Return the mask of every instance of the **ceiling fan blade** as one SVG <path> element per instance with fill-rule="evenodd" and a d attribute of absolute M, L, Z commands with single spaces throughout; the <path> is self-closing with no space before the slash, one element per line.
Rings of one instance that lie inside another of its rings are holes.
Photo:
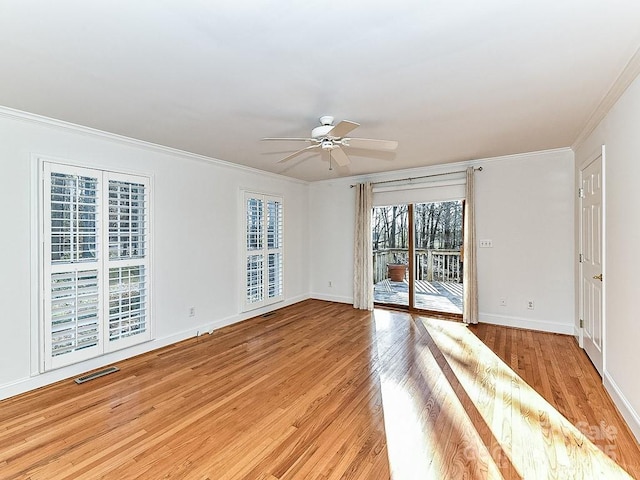
<path fill-rule="evenodd" d="M 300 154 L 306 151 L 317 148 L 320 148 L 320 144 L 315 144 L 317 145 L 312 145 L 304 148 L 293 153 L 282 159 L 277 162 L 281 163 L 291 159 Z"/>
<path fill-rule="evenodd" d="M 343 145 L 348 147 L 365 149 L 380 150 L 392 151 L 396 149 L 398 145 L 398 141 L 382 140 L 373 139 L 355 138 L 345 138 L 342 142 Z"/>
<path fill-rule="evenodd" d="M 307 138 L 290 138 L 268 137 L 266 138 L 262 138 L 261 141 L 313 141 L 313 139 Z"/>
<path fill-rule="evenodd" d="M 346 154 L 340 147 L 337 147 L 331 150 L 331 154 L 333 158 L 338 165 L 338 166 L 343 167 L 349 164 L 350 163 L 350 159 L 349 158 Z"/>
<path fill-rule="evenodd" d="M 361 125 L 360 124 L 346 120 L 343 120 L 326 133 L 329 136 L 339 138 L 343 137 L 356 128 Z"/>

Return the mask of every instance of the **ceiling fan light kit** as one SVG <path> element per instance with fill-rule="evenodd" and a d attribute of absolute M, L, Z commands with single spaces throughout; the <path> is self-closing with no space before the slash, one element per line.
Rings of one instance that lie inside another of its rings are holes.
<path fill-rule="evenodd" d="M 338 165 L 342 167 L 350 164 L 350 159 L 343 148 L 354 148 L 384 151 L 394 151 L 398 145 L 398 141 L 381 140 L 358 138 L 350 138 L 345 136 L 361 125 L 358 123 L 346 120 L 340 121 L 337 125 L 333 125 L 334 117 L 329 115 L 320 117 L 320 125 L 312 129 L 310 138 L 287 138 L 275 137 L 263 138 L 264 141 L 303 141 L 312 143 L 313 144 L 295 152 L 278 161 L 285 162 L 305 152 L 319 148 L 329 152 L 330 156 L 329 169 L 332 170 L 331 159 L 335 160 Z"/>
<path fill-rule="evenodd" d="M 337 147 L 333 140 L 327 139 L 325 139 L 321 141 L 321 148 L 324 150 L 331 150 Z"/>

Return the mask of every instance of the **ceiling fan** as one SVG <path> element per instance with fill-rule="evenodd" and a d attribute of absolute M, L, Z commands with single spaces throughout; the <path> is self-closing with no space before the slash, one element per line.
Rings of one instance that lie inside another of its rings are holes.
<path fill-rule="evenodd" d="M 279 163 L 287 161 L 302 153 L 316 149 L 330 152 L 330 162 L 332 157 L 339 166 L 345 166 L 349 164 L 350 160 L 343 148 L 353 148 L 386 151 L 394 151 L 398 145 L 398 141 L 381 140 L 346 137 L 349 133 L 359 126 L 360 124 L 346 120 L 340 121 L 337 125 L 333 125 L 334 120 L 334 116 L 323 116 L 319 118 L 321 125 L 316 127 L 312 130 L 310 138 L 263 138 L 264 141 L 302 141 L 311 143 L 311 145 L 301 149 L 279 160 Z"/>

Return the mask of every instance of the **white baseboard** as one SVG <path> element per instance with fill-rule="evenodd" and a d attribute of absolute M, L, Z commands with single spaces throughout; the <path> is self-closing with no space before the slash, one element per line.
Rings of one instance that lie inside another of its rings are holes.
<path fill-rule="evenodd" d="M 584 348 L 583 343 L 582 332 L 580 327 L 574 324 L 574 328 L 573 335 L 575 338 L 580 348 Z"/>
<path fill-rule="evenodd" d="M 626 398 L 620 389 L 605 369 L 603 377 L 603 383 L 607 391 L 635 437 L 640 444 L 640 417 Z"/>
<path fill-rule="evenodd" d="M 333 295 L 329 295 L 320 293 L 311 293 L 310 298 L 340 303 L 353 304 L 353 298 L 349 297 Z"/>
<path fill-rule="evenodd" d="M 182 341 L 195 336 L 210 333 L 220 328 L 294 304 L 309 298 L 309 295 L 305 294 L 259 309 L 205 323 L 195 327 L 125 349 L 98 357 L 76 364 L 50 371 L 23 378 L 0 386 L 0 400 L 24 393 L 62 380 L 74 378 L 93 370 L 145 353 Z"/>
<path fill-rule="evenodd" d="M 217 320 L 206 327 L 205 333 L 213 331 L 223 327 L 255 317 L 260 316 L 275 310 L 295 304 L 310 298 L 309 294 L 305 294 L 292 297 L 281 302 L 269 305 L 258 309 L 252 310 Z"/>
<path fill-rule="evenodd" d="M 573 324 L 567 324 L 535 319 L 529 319 L 517 317 L 480 313 L 479 318 L 480 322 L 503 326 L 513 327 L 555 333 L 570 335 L 574 335 L 574 328 Z"/>

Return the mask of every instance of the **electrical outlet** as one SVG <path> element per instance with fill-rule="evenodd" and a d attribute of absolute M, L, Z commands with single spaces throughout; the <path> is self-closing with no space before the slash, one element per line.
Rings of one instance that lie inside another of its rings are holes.
<path fill-rule="evenodd" d="M 503 307 L 506 307 L 507 305 L 507 301 L 506 297 L 501 297 L 499 301 L 499 305 Z"/>
<path fill-rule="evenodd" d="M 535 305 L 534 306 L 534 302 L 533 300 L 529 300 L 527 303 L 527 308 L 531 310 L 533 310 Z"/>
<path fill-rule="evenodd" d="M 193 306 L 189 308 L 189 317 L 195 317 L 196 313 L 195 306 L 194 308 Z"/>
<path fill-rule="evenodd" d="M 482 248 L 492 248 L 492 240 L 490 239 L 485 239 L 483 240 L 479 240 L 479 247 Z"/>

